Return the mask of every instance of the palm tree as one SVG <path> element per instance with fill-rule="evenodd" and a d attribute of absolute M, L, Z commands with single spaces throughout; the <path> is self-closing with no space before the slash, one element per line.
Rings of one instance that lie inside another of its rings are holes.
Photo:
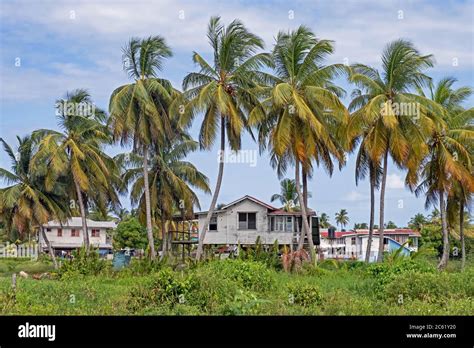
<path fill-rule="evenodd" d="M 461 270 L 463 271 L 465 267 L 466 257 L 466 253 L 464 229 L 469 220 L 469 212 L 472 208 L 472 192 L 468 192 L 459 181 L 455 181 L 451 187 L 451 191 L 448 195 L 447 202 L 447 217 L 448 223 L 452 226 L 456 226 L 456 219 L 459 226 L 459 235 L 461 246 Z"/>
<path fill-rule="evenodd" d="M 472 174 L 471 150 L 473 145 L 474 135 L 472 123 L 474 114 L 474 108 L 465 111 L 460 105 L 472 92 L 470 88 L 464 87 L 454 90 L 452 86 L 456 79 L 444 78 L 435 87 L 433 83 L 429 85 L 431 99 L 442 107 L 441 111 L 437 108 L 431 111 L 435 117 L 441 118 L 442 122 L 430 133 L 427 142 L 431 151 L 422 161 L 418 170 L 409 172 L 407 176 L 420 177 L 421 181 L 417 186 L 413 185 L 411 187 L 418 196 L 422 192 L 426 194 L 426 207 L 439 203 L 439 208 L 443 238 L 443 252 L 438 267 L 439 271 L 445 269 L 449 258 L 449 233 L 447 223 L 447 196 L 453 189 L 453 182 L 458 182 L 469 193 L 474 192 L 474 178 Z M 420 94 L 424 96 L 423 91 L 419 90 Z"/>
<path fill-rule="evenodd" d="M 205 222 L 200 233 L 196 259 L 200 259 L 202 255 L 204 238 L 217 201 L 223 176 L 226 136 L 232 151 L 240 150 L 242 131 L 248 128 L 246 115 L 259 103 L 255 90 L 256 84 L 263 74 L 258 70 L 265 64 L 269 64 L 268 55 L 263 53 L 256 54 L 256 51 L 264 46 L 263 40 L 250 32 L 239 20 L 234 20 L 225 28 L 219 17 L 212 17 L 209 22 L 207 35 L 213 51 L 213 62 L 209 63 L 195 51 L 193 55 L 193 62 L 199 66 L 200 71 L 191 73 L 184 78 L 183 87 L 186 91 L 186 96 L 189 100 L 181 118 L 181 125 L 187 125 L 196 113 L 203 112 L 204 116 L 200 132 L 199 141 L 202 149 L 210 149 L 219 133 L 220 137 L 219 168 L 216 185 Z"/>
<path fill-rule="evenodd" d="M 346 209 L 341 209 L 340 211 L 335 214 L 335 222 L 341 226 L 341 230 L 347 225 L 350 220 L 349 221 L 348 213 Z"/>
<path fill-rule="evenodd" d="M 421 231 L 424 225 L 428 223 L 428 221 L 424 215 L 420 213 L 416 213 L 415 216 L 410 219 L 409 223 L 409 227 L 419 232 Z"/>
<path fill-rule="evenodd" d="M 379 243 L 378 262 L 382 261 L 383 257 L 384 209 L 386 181 L 388 170 L 388 160 L 389 154 L 399 167 L 414 167 L 418 165 L 419 161 L 428 150 L 425 140 L 425 135 L 433 129 L 435 123 L 427 114 L 428 108 L 439 109 L 437 104 L 424 97 L 409 92 L 411 90 L 425 83 L 430 79 L 422 72 L 427 68 L 433 66 L 433 60 L 431 55 L 421 55 L 411 42 L 400 39 L 387 44 L 382 55 L 382 73 L 371 67 L 360 64 L 352 65 L 350 79 L 358 88 L 353 94 L 354 98 L 351 103 L 351 107 L 358 110 L 352 113 L 349 130 L 359 135 L 364 133 L 365 148 L 370 159 L 374 166 L 381 165 L 382 169 L 380 186 Z M 402 110 L 403 105 L 412 108 L 412 110 Z M 411 183 L 414 178 L 407 178 Z"/>
<path fill-rule="evenodd" d="M 368 175 L 370 187 L 370 210 L 369 227 L 368 225 L 369 232 L 365 260 L 367 264 L 370 260 L 370 253 L 372 249 L 372 241 L 374 228 L 375 212 L 375 189 L 378 189 L 380 185 L 380 181 L 382 170 L 379 163 L 373 161 L 370 156 L 371 149 L 369 148 L 370 144 L 368 140 L 369 131 L 367 130 L 361 136 L 362 140 L 357 154 L 355 176 L 356 185 Z M 351 103 L 348 110 L 353 110 L 354 108 L 353 104 Z"/>
<path fill-rule="evenodd" d="M 278 199 L 283 206 L 285 211 L 292 211 L 296 209 L 298 204 L 298 196 L 296 190 L 296 184 L 294 180 L 290 179 L 285 179 L 280 182 L 280 194 L 273 194 L 271 197 L 271 202 L 277 201 Z"/>
<path fill-rule="evenodd" d="M 122 146 L 132 141 L 133 153 L 141 155 L 143 161 L 142 172 L 143 170 L 145 210 L 147 233 L 150 250 L 150 258 L 155 260 L 156 254 L 154 245 L 148 172 L 149 151 L 154 144 L 163 145 L 172 132 L 169 119 L 169 109 L 179 93 L 172 87 L 170 82 L 157 77 L 157 73 L 162 69 L 164 59 L 173 55 L 162 36 L 154 36 L 144 39 L 132 38 L 128 44 L 123 50 L 123 61 L 124 69 L 134 82 L 118 87 L 112 94 L 110 100 L 110 124 L 115 140 L 120 140 Z"/>
<path fill-rule="evenodd" d="M 321 213 L 321 215 L 319 217 L 319 221 L 320 227 L 325 228 L 329 228 L 331 224 L 330 225 L 329 215 L 325 213 Z"/>
<path fill-rule="evenodd" d="M 210 193 L 207 177 L 192 164 L 183 159 L 190 152 L 197 150 L 200 145 L 186 134 L 175 138 L 166 146 L 153 150 L 148 175 L 150 179 L 149 186 L 151 206 L 157 208 L 152 210 L 152 218 L 161 222 L 161 229 L 163 241 L 163 256 L 167 253 L 168 249 L 166 222 L 172 219 L 174 211 L 180 211 L 187 216 L 192 216 L 193 207 L 200 208 L 199 200 L 192 188 L 196 188 L 206 193 Z M 145 182 L 141 164 L 143 160 L 140 156 L 132 154 L 120 154 L 115 158 L 119 163 L 123 163 L 125 169 L 124 182 L 128 184 L 132 183 L 131 192 L 132 204 L 137 205 L 142 215 L 145 210 L 144 187 Z"/>
<path fill-rule="evenodd" d="M 89 93 L 82 88 L 66 94 L 66 98 L 57 102 L 57 119 L 61 131 L 42 129 L 33 132 L 32 138 L 39 143 L 39 148 L 33 159 L 33 165 L 38 165 L 46 162 L 47 170 L 45 181 L 45 188 L 50 191 L 58 177 L 65 176 L 73 189 L 69 194 L 77 199 L 82 220 L 82 226 L 85 247 L 88 253 L 90 244 L 87 223 L 87 212 L 86 205 L 88 197 L 97 199 L 96 203 L 100 204 L 108 200 L 118 201 L 112 181 L 116 174 L 115 165 L 112 159 L 104 153 L 103 146 L 110 143 L 111 138 L 106 127 L 103 123 L 104 115 L 101 110 L 96 109 L 93 114 L 85 114 L 77 110 L 72 111 L 69 107 L 63 106 L 93 105 Z"/>
<path fill-rule="evenodd" d="M 53 249 L 42 226 L 52 219 L 64 220 L 68 212 L 68 205 L 65 198 L 66 194 L 63 183 L 59 180 L 54 184 L 54 189 L 47 191 L 45 185 L 45 170 L 44 166 L 37 166 L 33 164 L 32 158 L 34 154 L 34 146 L 31 137 L 17 138 L 19 143 L 17 156 L 13 150 L 4 140 L 0 138 L 2 144 L 5 151 L 12 162 L 11 171 L 0 167 L 0 178 L 10 186 L 0 189 L 0 216 L 7 229 L 15 228 L 21 233 L 34 228 L 39 228 L 41 235 L 47 246 L 55 268 L 58 267 Z"/>
<path fill-rule="evenodd" d="M 272 55 L 276 76 L 264 75 L 264 81 L 272 86 L 263 89 L 266 97 L 263 103 L 266 107 L 266 114 L 257 108 L 250 114 L 251 124 L 258 126 L 261 149 L 269 146 L 273 163 L 281 174 L 290 163 L 295 165 L 295 182 L 303 218 L 303 230 L 300 237 L 299 247 L 301 250 L 306 235 L 313 259 L 315 259 L 314 247 L 307 218 L 306 195 L 301 194 L 300 181 L 300 165 L 306 177 L 310 175 L 312 161 L 323 164 L 331 173 L 333 168 L 332 157 L 336 158 L 341 165 L 345 160 L 337 139 L 337 126 L 344 122 L 348 116 L 347 111 L 338 98 L 342 91 L 331 83 L 331 79 L 344 69 L 339 65 L 324 65 L 324 59 L 334 51 L 332 41 L 318 39 L 306 26 L 301 26 L 296 30 L 288 33 L 282 32 L 278 34 Z"/>

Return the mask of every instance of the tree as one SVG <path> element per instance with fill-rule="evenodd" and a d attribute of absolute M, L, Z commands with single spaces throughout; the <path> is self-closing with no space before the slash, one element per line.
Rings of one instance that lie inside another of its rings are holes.
<path fill-rule="evenodd" d="M 331 226 L 330 221 L 328 214 L 324 213 L 321 213 L 319 217 L 319 221 L 320 227 L 325 228 L 329 228 Z"/>
<path fill-rule="evenodd" d="M 152 210 L 151 214 L 154 221 L 160 221 L 163 240 L 163 255 L 167 254 L 168 248 L 166 222 L 172 218 L 175 211 L 181 211 L 187 216 L 192 216 L 194 206 L 200 208 L 199 200 L 192 188 L 200 189 L 205 193 L 210 193 L 207 177 L 192 164 L 184 160 L 185 156 L 198 148 L 199 144 L 185 133 L 170 140 L 168 145 L 157 148 L 151 152 L 150 165 L 148 170 L 150 198 L 151 206 L 158 208 Z M 138 205 L 139 215 L 143 216 L 145 211 L 144 187 L 145 183 L 142 169 L 139 165 L 144 161 L 140 156 L 132 154 L 123 154 L 116 157 L 117 162 L 122 164 L 124 170 L 124 181 L 127 185 L 132 183 L 130 195 L 133 205 Z"/>
<path fill-rule="evenodd" d="M 113 240 L 114 242 L 114 248 L 118 248 L 121 249 L 126 248 L 141 249 L 145 249 L 147 244 L 147 231 L 145 227 L 141 225 L 137 218 L 133 217 L 124 220 L 119 223 L 116 228 Z"/>
<path fill-rule="evenodd" d="M 87 223 L 87 211 L 86 206 L 88 197 L 95 199 L 97 204 L 101 204 L 99 200 L 118 201 L 112 181 L 115 177 L 116 168 L 114 162 L 103 150 L 103 145 L 110 143 L 111 139 L 107 129 L 103 123 L 104 116 L 101 110 L 92 108 L 91 113 L 84 112 L 88 109 L 81 109 L 77 107 L 83 105 L 94 106 L 89 93 L 83 89 L 79 89 L 67 94 L 65 99 L 57 101 L 57 118 L 61 131 L 42 129 L 33 132 L 32 139 L 40 144 L 38 150 L 32 159 L 34 167 L 46 162 L 47 168 L 45 179 L 45 189 L 51 191 L 58 177 L 64 176 L 69 186 L 74 188 L 69 194 L 77 199 L 82 223 L 85 248 L 88 254 L 90 244 Z"/>
<path fill-rule="evenodd" d="M 234 20 L 226 28 L 221 22 L 220 17 L 212 17 L 208 25 L 207 36 L 213 52 L 213 62 L 209 63 L 195 51 L 193 55 L 193 62 L 199 66 L 200 71 L 191 73 L 184 78 L 183 87 L 186 91 L 185 96 L 189 99 L 181 119 L 181 125 L 186 125 L 197 112 L 204 112 L 204 118 L 200 129 L 199 141 L 202 149 L 210 149 L 219 133 L 220 135 L 220 144 L 218 176 L 212 200 L 204 224 L 200 233 L 196 259 L 200 259 L 203 252 L 203 244 L 210 220 L 215 209 L 222 182 L 224 166 L 225 143 L 227 138 L 231 151 L 238 151 L 241 146 L 241 136 L 244 129 L 248 129 L 247 116 L 251 109 L 260 103 L 255 91 L 257 82 L 262 74 L 259 69 L 269 62 L 268 55 L 264 53 L 255 54 L 257 50 L 263 48 L 264 44 L 263 40 L 249 31 L 239 20 Z"/>
<path fill-rule="evenodd" d="M 296 190 L 296 184 L 294 180 L 290 179 L 285 179 L 280 182 L 280 194 L 273 194 L 271 198 L 271 202 L 279 200 L 283 207 L 285 211 L 292 211 L 298 208 L 299 203 L 298 202 L 298 196 Z"/>
<path fill-rule="evenodd" d="M 279 32 L 272 54 L 272 59 L 275 70 L 275 76 L 263 75 L 263 81 L 271 86 L 263 88 L 265 113 L 259 108 L 254 108 L 249 117 L 252 124 L 259 128 L 259 140 L 261 149 L 270 148 L 272 161 L 279 174 L 284 172 L 289 165 L 294 165 L 296 189 L 302 213 L 303 227 L 298 248 L 302 249 L 305 238 L 307 238 L 312 258 L 315 259 L 314 247 L 307 218 L 306 194 L 301 193 L 300 183 L 301 167 L 305 186 L 306 178 L 310 174 L 311 162 L 322 163 L 331 174 L 333 166 L 332 157 L 336 158 L 341 165 L 345 160 L 337 139 L 337 126 L 346 121 L 348 114 L 339 97 L 342 91 L 331 82 L 331 78 L 337 76 L 343 69 L 341 65 L 324 65 L 325 58 L 334 51 L 332 41 L 318 39 L 305 25 L 291 32 Z"/>
<path fill-rule="evenodd" d="M 394 229 L 398 228 L 396 224 L 392 221 L 388 221 L 385 226 L 385 228 L 390 229 Z"/>
<path fill-rule="evenodd" d="M 124 69 L 134 82 L 118 87 L 112 94 L 110 100 L 110 124 L 115 140 L 120 140 L 122 145 L 132 142 L 133 153 L 140 155 L 143 160 L 142 168 L 144 184 L 145 211 L 147 234 L 150 250 L 149 256 L 153 260 L 156 256 L 154 241 L 151 211 L 151 203 L 149 187 L 148 169 L 149 153 L 152 146 L 165 144 L 172 131 L 170 125 L 169 109 L 179 93 L 172 87 L 170 81 L 156 77 L 157 73 L 161 71 L 164 59 L 172 56 L 171 50 L 167 45 L 163 37 L 156 35 L 145 39 L 133 38 L 123 50 L 123 61 Z"/>
<path fill-rule="evenodd" d="M 341 226 L 341 230 L 348 224 L 349 220 L 348 214 L 346 210 L 347 209 L 341 209 L 340 211 L 335 214 L 335 222 Z"/>
<path fill-rule="evenodd" d="M 370 226 L 366 223 L 355 223 L 354 225 L 354 229 L 368 229 L 369 227 Z"/>
<path fill-rule="evenodd" d="M 409 91 L 429 82 L 429 78 L 423 73 L 425 69 L 433 66 L 433 59 L 431 55 L 421 55 L 411 42 L 400 39 L 387 44 L 382 54 L 382 73 L 371 67 L 360 64 L 355 64 L 351 66 L 350 80 L 358 86 L 351 104 L 356 111 L 352 113 L 350 130 L 359 134 L 366 132 L 364 136 L 367 154 L 375 166 L 381 165 L 382 170 L 380 186 L 379 243 L 378 262 L 382 261 L 384 248 L 384 214 L 385 192 L 388 169 L 388 159 L 389 155 L 399 167 L 413 168 L 418 166 L 419 161 L 429 149 L 425 141 L 425 135 L 433 129 L 435 123 L 427 114 L 429 109 L 439 109 L 437 104 L 424 97 Z M 415 180 L 411 177 L 407 177 L 409 183 Z"/>
<path fill-rule="evenodd" d="M 409 228 L 413 229 L 419 232 L 421 231 L 424 225 L 428 223 L 428 221 L 424 215 L 420 213 L 418 213 L 413 217 L 411 218 L 408 224 L 409 226 Z"/>
<path fill-rule="evenodd" d="M 460 104 L 472 93 L 467 87 L 454 90 L 452 86 L 455 80 L 451 78 L 446 78 L 439 81 L 437 85 L 429 84 L 431 99 L 442 107 L 430 110 L 434 117 L 443 119 L 429 135 L 427 140 L 430 150 L 420 163 L 419 169 L 410 171 L 407 175 L 422 181 L 417 185 L 411 186 L 417 196 L 424 192 L 426 196 L 426 208 L 432 205 L 439 204 L 439 209 L 443 239 L 443 251 L 438 267 L 439 271 L 445 269 L 448 262 L 450 249 L 449 244 L 449 233 L 447 223 L 447 197 L 453 188 L 453 182 L 458 182 L 467 192 L 474 193 L 474 178 L 472 174 L 471 150 L 473 145 L 474 135 L 472 128 L 474 109 L 464 110 Z M 420 94 L 424 96 L 423 90 L 419 90 Z"/>
<path fill-rule="evenodd" d="M 17 155 L 14 151 L 1 137 L 0 140 L 4 150 L 10 159 L 12 164 L 10 171 L 0 167 L 0 177 L 8 186 L 0 189 L 0 217 L 6 229 L 16 228 L 21 233 L 38 228 L 47 246 L 51 258 L 55 267 L 58 267 L 53 249 L 42 226 L 52 219 L 64 220 L 68 213 L 68 204 L 66 198 L 66 192 L 64 188 L 63 183 L 59 180 L 54 183 L 54 187 L 50 190 L 46 190 L 45 179 L 46 166 L 38 166 L 33 164 L 32 158 L 34 154 L 34 144 L 30 136 L 22 138 L 17 137 L 19 143 Z"/>

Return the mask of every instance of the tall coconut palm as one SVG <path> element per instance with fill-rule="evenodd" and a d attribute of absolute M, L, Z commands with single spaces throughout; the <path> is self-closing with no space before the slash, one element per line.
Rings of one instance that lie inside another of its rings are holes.
<path fill-rule="evenodd" d="M 449 257 L 449 233 L 447 223 L 447 195 L 453 191 L 453 183 L 458 182 L 469 193 L 474 192 L 474 178 L 472 174 L 471 150 L 474 144 L 474 133 L 472 124 L 474 116 L 474 108 L 463 110 L 461 104 L 472 92 L 467 86 L 454 90 L 452 86 L 456 79 L 444 78 L 435 86 L 430 83 L 430 98 L 443 108 L 437 116 L 443 120 L 429 135 L 427 142 L 430 149 L 429 153 L 422 161 L 418 170 L 409 172 L 408 176 L 412 175 L 416 178 L 420 177 L 421 181 L 414 190 L 417 195 L 426 193 L 426 207 L 439 203 L 443 240 L 443 252 L 437 269 L 442 270 L 446 268 Z M 436 108 L 430 112 L 436 114 L 440 110 Z M 424 93 L 420 90 L 420 94 L 424 96 Z"/>
<path fill-rule="evenodd" d="M 201 127 L 199 138 L 201 148 L 210 150 L 218 134 L 220 139 L 219 164 L 217 180 L 211 203 L 204 224 L 200 233 L 196 259 L 200 259 L 203 252 L 203 244 L 210 220 L 215 209 L 223 178 L 225 145 L 227 139 L 231 150 L 235 151 L 240 149 L 242 132 L 247 128 L 247 115 L 259 102 L 258 97 L 255 92 L 256 84 L 265 75 L 258 70 L 265 64 L 269 64 L 268 54 L 256 52 L 264 46 L 263 40 L 249 31 L 239 20 L 234 20 L 226 28 L 222 23 L 219 17 L 212 17 L 208 25 L 207 36 L 213 52 L 213 60 L 210 64 L 197 52 L 193 52 L 193 62 L 199 66 L 200 71 L 188 74 L 184 79 L 183 84 L 188 100 L 181 119 L 181 125 L 187 125 L 196 113 L 203 112 L 204 116 Z"/>
<path fill-rule="evenodd" d="M 350 220 L 349 221 L 348 213 L 346 209 L 341 209 L 340 211 L 335 214 L 335 222 L 341 226 L 341 230 L 348 224 Z"/>
<path fill-rule="evenodd" d="M 271 197 L 271 202 L 278 200 L 283 206 L 285 211 L 293 211 L 298 204 L 298 196 L 296 190 L 296 184 L 294 180 L 290 179 L 285 179 L 280 182 L 280 194 L 273 194 Z"/>
<path fill-rule="evenodd" d="M 8 186 L 0 189 L 0 214 L 4 223 L 7 228 L 15 228 L 21 233 L 38 227 L 42 237 L 46 244 L 55 268 L 58 267 L 55 256 L 54 251 L 42 226 L 52 219 L 63 220 L 68 213 L 68 207 L 65 188 L 59 180 L 55 183 L 53 190 L 46 190 L 45 183 L 45 167 L 32 164 L 32 158 L 34 154 L 34 145 L 30 137 L 21 138 L 17 137 L 19 143 L 17 156 L 12 148 L 4 140 L 0 138 L 2 144 L 5 151 L 12 162 L 11 171 L 0 167 L 0 177 Z"/>
<path fill-rule="evenodd" d="M 468 192 L 459 181 L 454 181 L 448 196 L 447 203 L 447 220 L 451 226 L 459 225 L 459 235 L 461 246 L 461 270 L 464 271 L 466 260 L 466 255 L 465 238 L 464 229 L 469 220 L 469 215 L 472 209 L 472 192 Z M 473 160 L 471 157 L 471 164 Z"/>
<path fill-rule="evenodd" d="M 102 122 L 104 118 L 102 111 L 93 107 L 90 114 L 85 113 L 77 106 L 84 105 L 93 105 L 90 95 L 85 89 L 79 89 L 66 94 L 66 98 L 57 102 L 57 117 L 60 131 L 44 129 L 33 131 L 32 138 L 40 144 L 38 150 L 33 159 L 34 166 L 46 162 L 47 170 L 45 178 L 45 186 L 47 190 L 51 190 L 58 177 L 65 176 L 73 189 L 69 193 L 71 197 L 75 197 L 74 206 L 77 199 L 82 222 L 84 243 L 87 253 L 90 246 L 89 235 L 87 225 L 87 214 L 86 203 L 88 198 L 104 193 L 109 193 L 113 192 L 111 179 L 114 177 L 115 165 L 113 161 L 103 150 L 104 144 L 109 144 L 111 139 L 107 129 Z M 116 195 L 105 195 L 116 200 Z"/>
<path fill-rule="evenodd" d="M 369 157 L 373 164 L 381 164 L 382 170 L 380 186 L 379 243 L 378 262 L 382 261 L 384 244 L 384 216 L 385 194 L 389 155 L 399 167 L 415 167 L 428 150 L 428 146 L 425 142 L 425 135 L 433 129 L 436 122 L 426 115 L 428 108 L 440 110 L 437 104 L 422 96 L 412 93 L 414 89 L 428 82 L 429 78 L 423 73 L 425 69 L 433 66 L 433 59 L 431 55 L 421 55 L 411 42 L 400 39 L 387 44 L 382 54 L 382 69 L 381 73 L 374 68 L 360 64 L 352 65 L 350 79 L 358 88 L 356 97 L 352 101 L 351 105 L 356 111 L 352 113 L 349 129 L 353 132 L 367 132 L 364 136 Z"/>
<path fill-rule="evenodd" d="M 189 162 L 184 160 L 185 156 L 199 147 L 199 143 L 193 140 L 188 135 L 174 138 L 168 145 L 154 150 L 150 159 L 149 174 L 149 186 L 151 206 L 158 208 L 152 210 L 152 218 L 160 221 L 163 241 L 163 256 L 167 253 L 168 247 L 166 222 L 171 220 L 175 211 L 181 211 L 187 216 L 192 216 L 194 206 L 200 208 L 199 200 L 192 188 L 196 188 L 206 193 L 210 193 L 208 178 Z M 125 169 L 124 182 L 132 184 L 131 193 L 132 204 L 137 205 L 140 212 L 145 212 L 144 186 L 145 182 L 143 172 L 140 166 L 143 160 L 140 156 L 132 154 L 122 154 L 116 157 L 119 163 L 123 163 Z"/>
<path fill-rule="evenodd" d="M 112 93 L 109 106 L 110 114 L 110 124 L 115 140 L 119 140 L 123 146 L 132 141 L 133 152 L 141 156 L 143 160 L 143 170 L 145 210 L 147 233 L 150 250 L 150 258 L 155 260 L 156 254 L 154 244 L 148 172 L 149 152 L 153 145 L 164 145 L 168 136 L 172 135 L 169 118 L 169 108 L 179 93 L 172 87 L 169 81 L 157 77 L 157 73 L 162 69 L 164 59 L 172 56 L 171 50 L 161 36 L 155 36 L 144 39 L 132 38 L 123 51 L 123 67 L 133 82 L 119 87 Z"/>
<path fill-rule="evenodd" d="M 321 213 L 319 217 L 319 223 L 322 228 L 329 228 L 331 224 L 330 225 L 330 220 L 329 215 L 325 213 Z"/>
<path fill-rule="evenodd" d="M 307 209 L 300 185 L 300 166 L 308 176 L 312 162 L 321 163 L 332 172 L 332 157 L 336 158 L 340 163 L 344 163 L 344 157 L 337 140 L 337 126 L 346 121 L 348 114 L 338 96 L 342 92 L 330 80 L 344 70 L 342 65 L 324 65 L 324 61 L 333 51 L 332 41 L 318 39 L 306 26 L 301 26 L 292 32 L 279 32 L 272 54 L 272 58 L 275 69 L 275 76 L 265 76 L 265 82 L 271 86 L 263 89 L 266 96 L 263 103 L 266 107 L 266 114 L 261 113 L 261 109 L 256 109 L 250 114 L 251 124 L 258 126 L 260 145 L 264 148 L 269 147 L 272 157 L 281 171 L 291 164 L 295 166 L 295 182 L 303 218 L 303 230 L 300 237 L 299 249 L 303 247 L 303 240 L 307 237 L 313 259 L 315 258 L 314 247 L 307 218 Z"/>
<path fill-rule="evenodd" d="M 372 249 L 372 242 L 375 218 L 375 190 L 379 188 L 382 171 L 379 163 L 375 163 L 370 157 L 370 153 L 369 144 L 366 140 L 369 133 L 370 132 L 366 131 L 361 136 L 362 140 L 356 157 L 356 164 L 355 177 L 356 185 L 367 176 L 369 177 L 370 191 L 370 205 L 369 232 L 365 260 L 368 264 L 370 260 L 370 253 Z M 352 109 L 350 104 L 349 109 L 350 111 Z"/>

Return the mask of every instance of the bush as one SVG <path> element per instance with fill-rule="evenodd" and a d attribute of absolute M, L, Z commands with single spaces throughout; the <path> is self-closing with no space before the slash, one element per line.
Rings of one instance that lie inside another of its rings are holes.
<path fill-rule="evenodd" d="M 321 290 L 317 286 L 309 284 L 299 283 L 295 283 L 288 286 L 288 297 L 290 304 L 292 303 L 300 305 L 304 307 L 308 307 L 322 304 L 322 297 Z"/>
<path fill-rule="evenodd" d="M 73 252 L 73 259 L 63 261 L 61 266 L 58 272 L 59 277 L 62 279 L 66 279 L 73 278 L 78 276 L 95 275 L 99 274 L 107 269 L 107 261 L 100 259 L 98 252 L 92 248 L 90 250 L 88 255 L 87 255 L 85 247 L 81 247 Z"/>
<path fill-rule="evenodd" d="M 137 310 L 149 306 L 158 305 L 173 306 L 178 303 L 186 303 L 190 297 L 189 295 L 192 289 L 196 287 L 196 283 L 193 276 L 176 273 L 169 269 L 162 269 L 145 284 L 137 287 L 132 290 L 130 294 L 129 302 L 127 306 L 130 310 Z"/>
<path fill-rule="evenodd" d="M 474 297 L 474 282 L 472 282 L 472 274 L 468 274 L 432 273 L 421 273 L 411 270 L 395 276 L 391 282 L 386 285 L 385 290 L 385 295 L 387 299 L 400 304 L 407 300 L 418 300 L 430 303 L 442 303 L 446 302 L 447 298 L 453 298 Z"/>
<path fill-rule="evenodd" d="M 373 277 L 376 281 L 376 291 L 379 293 L 383 292 L 385 285 L 389 283 L 394 279 L 396 275 L 402 274 L 406 272 L 431 273 L 436 272 L 436 269 L 432 266 L 424 262 L 412 260 L 412 259 L 403 258 L 398 261 L 394 263 L 390 263 L 386 262 L 382 263 L 374 263 L 367 267 L 367 273 Z"/>
<path fill-rule="evenodd" d="M 266 265 L 258 262 L 227 259 L 226 260 L 209 263 L 202 267 L 207 267 L 212 272 L 217 273 L 221 278 L 225 278 L 236 282 L 245 288 L 257 291 L 265 291 L 271 289 L 275 282 L 274 275 L 274 271 L 269 270 Z"/>

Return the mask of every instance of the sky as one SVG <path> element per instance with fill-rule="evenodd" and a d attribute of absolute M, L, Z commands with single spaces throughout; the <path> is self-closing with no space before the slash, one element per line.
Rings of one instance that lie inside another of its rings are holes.
<path fill-rule="evenodd" d="M 122 48 L 132 36 L 145 37 L 158 34 L 164 36 L 173 51 L 173 57 L 165 62 L 161 75 L 180 89 L 183 76 L 197 70 L 190 57 L 195 50 L 209 59 L 211 51 L 205 34 L 210 16 L 219 15 L 226 24 L 238 17 L 253 32 L 264 39 L 267 51 L 271 49 L 278 31 L 294 29 L 303 24 L 311 28 L 318 38 L 334 40 L 336 50 L 327 63 L 363 63 L 379 68 L 381 51 L 388 42 L 400 38 L 410 39 L 423 54 L 434 54 L 436 66 L 426 72 L 436 81 L 445 76 L 456 77 L 458 86 L 474 86 L 474 2 L 458 0 L 429 1 L 403 0 L 372 1 L 366 0 L 240 1 L 178 1 L 167 0 L 109 1 L 101 0 L 67 1 L 1 0 L 0 5 L 0 136 L 12 145 L 16 145 L 16 135 L 24 136 L 39 128 L 57 128 L 54 107 L 55 101 L 74 89 L 87 88 L 97 106 L 107 110 L 110 94 L 116 87 L 130 82 L 122 68 Z M 369 220 L 369 183 L 363 180 L 356 187 L 354 177 L 354 156 L 349 155 L 347 165 L 340 171 L 336 169 L 331 178 L 322 168 L 315 168 L 314 176 L 309 182 L 309 206 L 319 213 L 326 212 L 334 224 L 334 214 L 342 208 L 348 210 L 350 221 L 348 226 Z M 218 202 L 227 203 L 247 194 L 269 203 L 272 194 L 280 192 L 279 179 L 269 163 L 268 155 L 264 153 L 248 163 L 226 163 L 223 183 Z M 423 197 L 418 198 L 404 186 L 404 173 L 389 162 L 385 210 L 385 221 L 393 221 L 400 226 L 406 226 L 410 218 L 419 212 L 426 214 Z M 217 146 L 209 151 L 196 151 L 187 158 L 210 178 L 210 186 L 214 189 L 217 173 Z M 251 153 L 259 148 L 246 134 L 243 139 L 242 149 Z M 207 210 L 212 196 L 198 192 L 203 210 Z M 191 134 L 197 138 L 202 115 L 194 119 Z M 348 97 L 354 87 L 344 80 L 335 81 L 347 91 Z M 10 162 L 3 151 L 0 155 L 0 167 L 9 168 Z M 117 146 L 107 149 L 111 155 L 125 150 Z M 128 197 L 122 197 L 124 207 L 130 206 Z M 465 106 L 472 107 L 474 98 L 470 97 Z M 293 177 L 294 171 L 290 169 L 287 177 Z M 347 106 L 350 100 L 347 96 L 344 101 Z"/>

